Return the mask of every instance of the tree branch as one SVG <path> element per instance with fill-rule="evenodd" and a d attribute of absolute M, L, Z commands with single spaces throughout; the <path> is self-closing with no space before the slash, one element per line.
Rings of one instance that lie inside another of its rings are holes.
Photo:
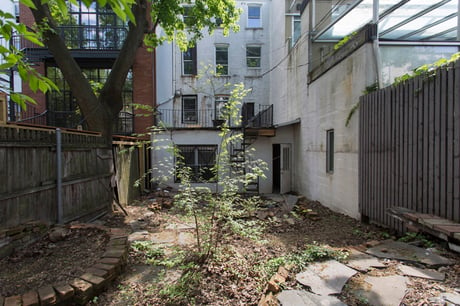
<path fill-rule="evenodd" d="M 129 31 L 118 56 L 114 64 L 106 82 L 100 94 L 100 100 L 110 104 L 108 105 L 112 113 L 115 115 L 122 109 L 122 89 L 128 73 L 134 62 L 137 50 L 141 46 L 143 39 L 145 30 L 148 24 L 147 19 L 147 0 L 137 0 L 132 9 L 136 21 L 136 25 L 129 23 Z"/>
<path fill-rule="evenodd" d="M 97 98 L 91 86 L 73 57 L 62 39 L 57 33 L 58 33 L 56 24 L 51 15 L 49 8 L 47 4 L 42 4 L 42 0 L 32 0 L 37 9 L 31 9 L 32 13 L 37 24 L 44 29 L 43 34 L 44 42 L 53 56 L 65 79 L 69 85 L 73 94 L 76 98 L 82 112 L 90 128 L 96 130 L 100 131 L 100 121 L 102 108 L 99 110 L 100 106 Z M 96 115 L 95 112 L 96 108 L 98 110 Z"/>

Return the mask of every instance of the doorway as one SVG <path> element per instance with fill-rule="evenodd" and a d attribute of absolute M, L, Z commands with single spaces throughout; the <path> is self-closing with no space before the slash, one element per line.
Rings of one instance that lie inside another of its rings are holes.
<path fill-rule="evenodd" d="M 272 192 L 282 194 L 287 193 L 291 191 L 291 171 L 292 167 L 291 148 L 291 144 L 273 144 L 273 160 L 272 164 L 273 172 L 273 183 Z"/>

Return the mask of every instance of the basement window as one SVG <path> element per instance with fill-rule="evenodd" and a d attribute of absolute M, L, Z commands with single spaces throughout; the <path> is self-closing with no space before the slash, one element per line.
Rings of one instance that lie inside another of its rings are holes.
<path fill-rule="evenodd" d="M 182 167 L 180 166 L 188 167 L 191 182 L 196 183 L 213 182 L 216 178 L 213 169 L 216 163 L 217 145 L 178 145 L 177 148 L 182 161 L 180 164 L 177 160 L 176 163 L 176 167 Z M 180 182 L 180 178 L 176 177 L 176 182 Z"/>
<path fill-rule="evenodd" d="M 326 131 L 327 135 L 326 136 L 326 172 L 329 173 L 333 173 L 334 169 L 334 131 L 335 130 L 331 129 Z"/>

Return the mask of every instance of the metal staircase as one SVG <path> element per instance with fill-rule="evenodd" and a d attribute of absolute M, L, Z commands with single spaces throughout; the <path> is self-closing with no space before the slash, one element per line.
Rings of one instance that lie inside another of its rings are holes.
<path fill-rule="evenodd" d="M 248 149 L 255 141 L 258 138 L 254 136 L 247 136 L 244 132 L 244 127 L 243 130 L 243 137 L 241 141 L 235 143 L 231 143 L 230 148 L 230 158 L 232 174 L 237 175 L 244 175 L 248 172 L 247 162 L 250 157 L 247 153 Z M 259 194 L 259 178 L 258 178 L 248 183 L 246 186 L 243 186 L 243 192 L 248 193 L 252 193 Z"/>
<path fill-rule="evenodd" d="M 242 140 L 231 144 L 229 149 L 232 172 L 236 175 L 243 175 L 247 173 L 248 169 L 248 164 L 251 160 L 251 156 L 248 154 L 248 150 L 252 144 L 256 141 L 259 136 L 265 136 L 270 137 L 275 135 L 275 130 L 273 126 L 273 105 L 259 106 L 258 112 L 254 115 L 254 104 L 247 108 L 247 105 L 243 105 L 242 111 L 243 123 L 241 127 L 238 131 L 242 133 Z M 258 194 L 259 192 L 259 176 L 245 186 L 243 186 L 243 192 Z"/>

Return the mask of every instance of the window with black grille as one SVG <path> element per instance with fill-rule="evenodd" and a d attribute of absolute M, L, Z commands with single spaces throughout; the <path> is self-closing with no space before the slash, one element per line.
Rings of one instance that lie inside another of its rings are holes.
<path fill-rule="evenodd" d="M 176 160 L 176 167 L 187 167 L 190 171 L 190 178 L 191 182 L 211 182 L 216 180 L 216 176 L 213 170 L 216 162 L 217 148 L 219 147 L 216 145 L 177 145 L 178 152 L 181 157 Z M 176 182 L 179 182 L 181 179 L 176 176 Z"/>

